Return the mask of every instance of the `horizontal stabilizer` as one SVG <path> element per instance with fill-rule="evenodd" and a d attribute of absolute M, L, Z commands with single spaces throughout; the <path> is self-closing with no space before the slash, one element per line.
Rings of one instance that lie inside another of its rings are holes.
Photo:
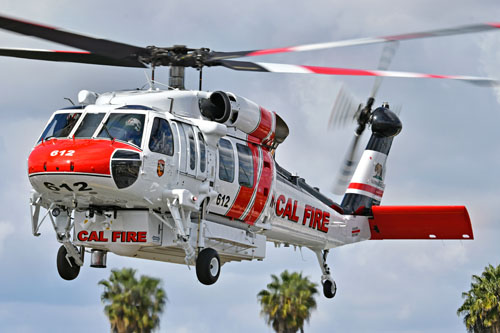
<path fill-rule="evenodd" d="M 394 239 L 473 239 L 473 233 L 471 224 L 467 209 L 463 206 L 372 206 L 373 216 L 369 221 L 372 240 Z"/>

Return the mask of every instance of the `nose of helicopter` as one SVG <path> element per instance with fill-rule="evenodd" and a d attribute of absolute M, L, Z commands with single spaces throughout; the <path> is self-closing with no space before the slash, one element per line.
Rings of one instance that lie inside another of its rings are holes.
<path fill-rule="evenodd" d="M 136 147 L 119 142 L 108 140 L 82 139 L 66 139 L 62 140 L 58 139 L 52 139 L 41 143 L 33 149 L 28 159 L 28 172 L 30 176 L 37 174 L 49 174 L 56 173 L 63 174 L 70 173 L 77 174 L 111 176 L 111 157 L 117 149 L 124 149 L 129 151 L 140 152 Z"/>

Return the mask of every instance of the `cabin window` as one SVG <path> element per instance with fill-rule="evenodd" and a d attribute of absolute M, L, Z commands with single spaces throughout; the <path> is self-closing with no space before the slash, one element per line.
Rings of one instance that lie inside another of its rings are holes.
<path fill-rule="evenodd" d="M 219 179 L 228 182 L 232 183 L 234 180 L 234 159 L 233 148 L 231 142 L 225 139 L 220 139 L 219 144 Z"/>
<path fill-rule="evenodd" d="M 189 150 L 189 166 L 191 170 L 195 170 L 196 166 L 196 152 L 194 135 L 193 130 L 190 126 L 188 129 Z"/>
<path fill-rule="evenodd" d="M 153 152 L 155 152 L 171 156 L 173 156 L 174 152 L 174 143 L 173 136 L 171 128 L 169 124 L 165 119 L 159 118 L 155 118 L 152 129 L 149 144 L 149 149 Z"/>
<path fill-rule="evenodd" d="M 80 125 L 76 131 L 75 133 L 75 137 L 78 138 L 91 138 L 104 117 L 106 113 L 87 113 L 84 117 Z"/>
<path fill-rule="evenodd" d="M 53 137 L 68 137 L 78 120 L 82 113 L 59 113 L 54 115 L 53 119 L 50 122 L 45 129 L 38 142 L 49 139 Z"/>
<path fill-rule="evenodd" d="M 206 169 L 206 154 L 205 141 L 203 136 L 202 133 L 199 132 L 198 134 L 198 138 L 200 155 L 200 172 L 204 173 Z"/>
<path fill-rule="evenodd" d="M 252 152 L 248 146 L 237 143 L 236 145 L 238 154 L 239 168 L 238 181 L 241 186 L 249 187 L 253 187 L 254 178 L 254 174 Z"/>
<path fill-rule="evenodd" d="M 100 138 L 109 138 L 123 141 L 134 144 L 139 147 L 141 146 L 143 132 L 145 119 L 145 114 L 116 113 L 111 113 L 102 128 L 98 136 Z"/>

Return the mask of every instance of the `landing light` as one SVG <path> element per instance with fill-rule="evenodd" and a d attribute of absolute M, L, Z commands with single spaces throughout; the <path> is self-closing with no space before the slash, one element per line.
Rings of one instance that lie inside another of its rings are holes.
<path fill-rule="evenodd" d="M 60 215 L 60 211 L 61 212 L 59 208 L 55 207 L 57 208 L 53 208 L 52 211 L 52 216 L 56 217 Z"/>

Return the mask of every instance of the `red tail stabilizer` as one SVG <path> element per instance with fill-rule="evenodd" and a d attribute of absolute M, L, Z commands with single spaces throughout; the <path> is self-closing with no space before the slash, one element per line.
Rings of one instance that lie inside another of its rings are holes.
<path fill-rule="evenodd" d="M 470 219 L 467 210 L 464 206 L 372 206 L 373 218 L 369 219 L 369 222 L 372 240 L 393 239 L 464 239 L 473 240 L 473 232 Z"/>

